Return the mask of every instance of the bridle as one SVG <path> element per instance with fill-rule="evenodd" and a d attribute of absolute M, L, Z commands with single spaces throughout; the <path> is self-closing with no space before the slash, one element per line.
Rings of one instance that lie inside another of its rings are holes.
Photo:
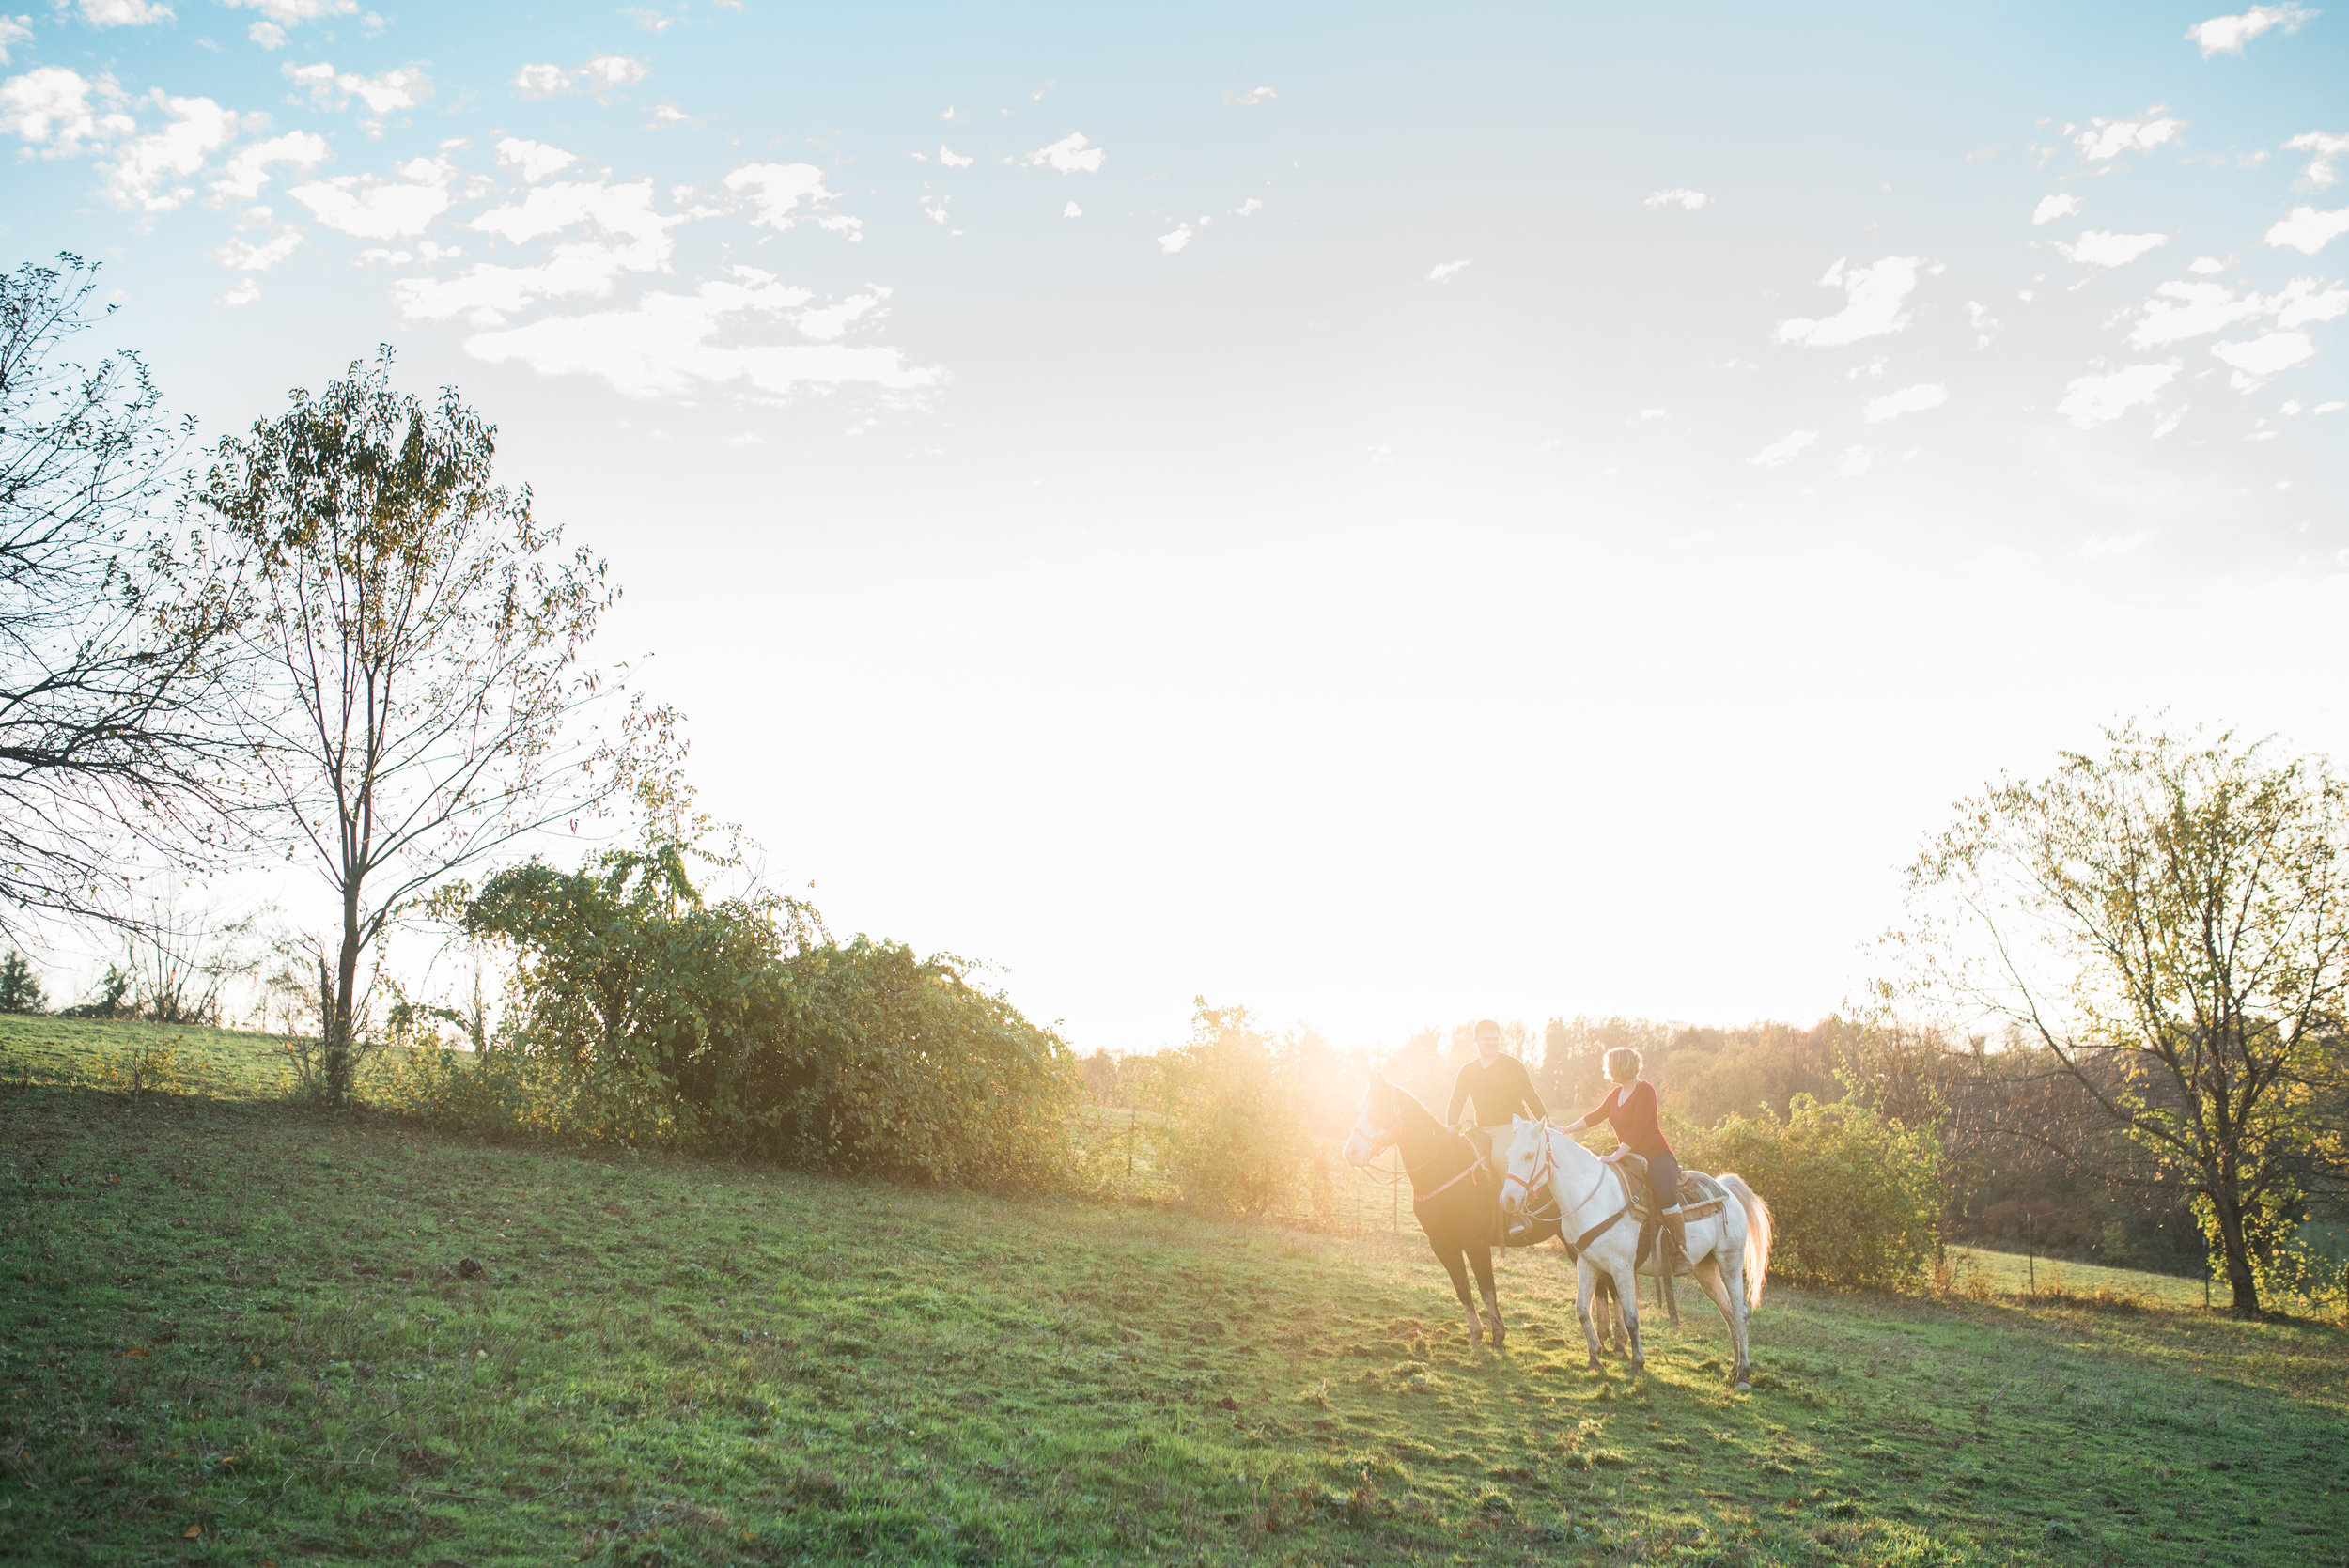
<path fill-rule="evenodd" d="M 1470 1160 L 1464 1168 L 1433 1190 L 1423 1193 L 1415 1192 L 1413 1203 L 1416 1210 L 1465 1180 L 1480 1185 L 1484 1179 L 1485 1161 L 1464 1133 L 1454 1132 L 1453 1136 L 1469 1146 Z M 1365 1158 L 1367 1162 L 1399 1144 L 1395 1128 L 1372 1126 L 1366 1128 L 1374 1140 Z M 1415 1178 L 1418 1172 L 1436 1163 L 1435 1157 L 1415 1166 L 1403 1162 L 1403 1172 L 1406 1178 Z M 1366 1095 L 1361 1120 L 1368 1124 L 1371 1119 L 1369 1101 Z"/>
<path fill-rule="evenodd" d="M 1539 1224 L 1557 1224 L 1563 1233 L 1566 1220 L 1579 1214 L 1601 1191 L 1609 1175 L 1618 1173 L 1613 1167 L 1603 1162 L 1592 1189 L 1570 1207 L 1561 1208 L 1552 1179 L 1558 1169 L 1552 1140 L 1555 1130 L 1547 1116 L 1536 1125 L 1541 1134 L 1539 1158 L 1530 1178 L 1505 1172 L 1502 1179 L 1503 1203 L 1511 1183 L 1527 1188 L 1526 1217 Z M 1578 1239 L 1567 1244 L 1570 1253 L 1578 1253 L 1624 1217 L 1629 1204 L 1626 1192 L 1626 1204 Z M 1545 1213 L 1533 1206 L 1535 1191 L 1545 1193 L 1551 1211 Z"/>

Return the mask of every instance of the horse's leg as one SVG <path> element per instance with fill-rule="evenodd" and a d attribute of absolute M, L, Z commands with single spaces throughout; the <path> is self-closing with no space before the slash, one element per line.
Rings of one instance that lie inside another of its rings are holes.
<path fill-rule="evenodd" d="M 1469 1342 L 1471 1347 L 1481 1343 L 1481 1327 L 1471 1292 L 1463 1250 L 1455 1246 L 1451 1251 L 1437 1250 L 1437 1255 L 1450 1275 L 1465 1314 Z M 1431 1236 L 1431 1249 L 1435 1245 Z"/>
<path fill-rule="evenodd" d="M 1594 1317 L 1594 1300 L 1598 1274 L 1588 1258 L 1578 1259 L 1577 1275 L 1577 1305 L 1578 1316 L 1585 1335 L 1588 1351 L 1587 1370 L 1595 1373 L 1602 1371 L 1600 1336 Z"/>
<path fill-rule="evenodd" d="M 1615 1281 L 1617 1304 L 1628 1340 L 1633 1372 L 1644 1370 L 1644 1356 L 1639 1319 L 1639 1302 L 1635 1248 L 1626 1247 L 1620 1263 L 1610 1268 Z"/>
<path fill-rule="evenodd" d="M 1506 1337 L 1502 1315 L 1497 1302 L 1497 1290 L 1490 1249 L 1472 1247 L 1468 1253 L 1475 1273 L 1477 1285 L 1484 1300 L 1490 1324 L 1490 1345 L 1497 1350 L 1503 1348 Z"/>
<path fill-rule="evenodd" d="M 1735 1361 L 1731 1380 L 1740 1392 L 1750 1388 L 1742 1312 L 1742 1262 L 1733 1261 L 1730 1273 L 1721 1266 L 1720 1254 L 1715 1252 L 1698 1260 L 1692 1274 L 1722 1314 L 1732 1339 Z"/>
<path fill-rule="evenodd" d="M 1607 1339 L 1607 1350 L 1619 1350 L 1630 1356 L 1630 1336 L 1624 1332 L 1624 1303 L 1617 1299 L 1614 1288 L 1614 1275 L 1600 1274 L 1600 1324 Z"/>

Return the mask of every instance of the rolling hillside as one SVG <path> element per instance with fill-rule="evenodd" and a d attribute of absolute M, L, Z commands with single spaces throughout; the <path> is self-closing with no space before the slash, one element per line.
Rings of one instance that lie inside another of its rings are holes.
<path fill-rule="evenodd" d="M 701 1162 L 483 1145 L 365 1116 L 337 1124 L 269 1100 L 267 1041 L 176 1032 L 210 1093 L 128 1094 L 87 1085 L 154 1039 L 135 1027 L 9 1020 L 0 1054 L 0 1558 L 31 1562 L 917 1562 L 2279 1563 L 2339 1562 L 2349 1526 L 2349 1336 L 2318 1327 L 2237 1324 L 2197 1309 L 1770 1294 L 1755 1315 L 1756 1392 L 1727 1391 L 1720 1324 L 1685 1296 L 1677 1333 L 1652 1320 L 1650 1374 L 1586 1375 L 1563 1259 L 1519 1254 L 1503 1267 L 1512 1345 L 1501 1355 L 1466 1349 L 1442 1275 L 1418 1245 L 1343 1240 L 1074 1201 L 1015 1202 Z"/>

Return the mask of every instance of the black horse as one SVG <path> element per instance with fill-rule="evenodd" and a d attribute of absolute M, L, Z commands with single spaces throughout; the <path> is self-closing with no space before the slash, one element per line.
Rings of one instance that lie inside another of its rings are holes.
<path fill-rule="evenodd" d="M 1350 1163 L 1364 1167 L 1389 1147 L 1398 1148 L 1414 1190 L 1414 1211 L 1435 1254 L 1449 1273 L 1465 1313 L 1470 1344 L 1480 1343 L 1483 1328 L 1468 1280 L 1471 1266 L 1490 1321 L 1490 1343 L 1497 1350 L 1505 1343 L 1505 1331 L 1496 1297 L 1491 1250 L 1499 1226 L 1499 1195 L 1492 1173 L 1469 1138 L 1446 1127 L 1412 1095 L 1375 1076 L 1343 1155 Z"/>

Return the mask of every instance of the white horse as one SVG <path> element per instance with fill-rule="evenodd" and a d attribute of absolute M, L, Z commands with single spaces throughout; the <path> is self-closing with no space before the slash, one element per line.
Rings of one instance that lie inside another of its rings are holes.
<path fill-rule="evenodd" d="M 1630 1186 L 1619 1167 L 1595 1156 L 1548 1121 L 1516 1117 L 1501 1202 L 1511 1215 L 1554 1215 L 1578 1269 L 1577 1312 L 1587 1340 L 1590 1371 L 1600 1371 L 1600 1340 L 1593 1312 L 1594 1286 L 1601 1273 L 1612 1281 L 1635 1371 L 1644 1366 L 1638 1319 L 1637 1253 L 1638 1227 L 1629 1213 Z M 1686 1225 L 1687 1248 L 1675 1272 L 1691 1273 L 1722 1313 L 1736 1354 L 1731 1379 L 1738 1392 L 1750 1389 L 1748 1312 L 1761 1300 L 1771 1246 L 1773 1222 L 1769 1209 L 1740 1177 L 1726 1172 L 1710 1180 L 1735 1202 Z"/>

